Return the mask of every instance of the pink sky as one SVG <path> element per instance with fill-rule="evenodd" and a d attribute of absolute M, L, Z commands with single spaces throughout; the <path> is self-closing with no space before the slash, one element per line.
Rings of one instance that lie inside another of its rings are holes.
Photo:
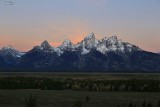
<path fill-rule="evenodd" d="M 159 42 L 160 40 L 160 4 L 159 0 L 65 0 L 36 0 L 32 1 L 26 0 L 12 0 L 14 3 L 14 5 L 3 5 L 3 0 L 0 4 L 0 48 L 5 46 L 10 45 L 21 51 L 27 51 L 33 48 L 33 46 L 40 45 L 44 40 L 48 40 L 53 46 L 57 46 L 61 44 L 65 39 L 69 39 L 74 43 L 80 42 L 83 38 L 89 34 L 89 33 L 94 32 L 97 38 L 100 39 L 106 36 L 108 37 L 115 35 L 117 36 L 125 42 L 129 42 L 138 46 L 143 49 L 148 51 L 159 52 L 160 50 Z"/>

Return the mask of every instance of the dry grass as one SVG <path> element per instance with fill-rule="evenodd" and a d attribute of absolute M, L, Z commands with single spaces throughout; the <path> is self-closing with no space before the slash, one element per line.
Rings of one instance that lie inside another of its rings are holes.
<path fill-rule="evenodd" d="M 36 90 L 0 90 L 0 107 L 24 107 L 24 98 L 29 96 L 30 95 L 36 95 L 37 97 L 38 103 L 37 107 L 72 107 L 76 101 L 78 101 L 82 102 L 82 107 L 115 107 L 118 105 L 122 105 L 120 106 L 127 107 L 129 103 L 130 102 L 134 103 L 138 106 L 136 107 L 141 107 L 142 102 L 145 100 L 148 102 L 152 102 L 155 105 L 160 98 L 160 93 L 153 93 L 135 92 L 84 92 L 80 91 L 62 90 L 59 91 L 55 90 L 48 91 Z M 86 102 L 85 100 L 86 96 L 88 96 L 90 97 L 90 101 Z"/>

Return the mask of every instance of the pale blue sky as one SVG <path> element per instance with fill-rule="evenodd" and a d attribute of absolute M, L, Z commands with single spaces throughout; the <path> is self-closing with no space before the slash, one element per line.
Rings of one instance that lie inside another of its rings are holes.
<path fill-rule="evenodd" d="M 160 50 L 159 42 L 160 40 L 160 0 L 10 0 L 15 3 L 12 5 L 4 5 L 4 2 L 9 0 L 1 0 L 0 1 L 0 47 L 7 45 L 12 45 L 16 48 L 20 50 L 27 50 L 31 49 L 35 45 L 37 45 L 44 40 L 48 40 L 52 44 L 57 46 L 65 39 L 71 39 L 75 43 L 79 41 L 89 33 L 94 32 L 98 39 L 108 36 L 117 35 L 121 40 L 129 42 L 135 44 L 146 50 L 155 52 Z"/>

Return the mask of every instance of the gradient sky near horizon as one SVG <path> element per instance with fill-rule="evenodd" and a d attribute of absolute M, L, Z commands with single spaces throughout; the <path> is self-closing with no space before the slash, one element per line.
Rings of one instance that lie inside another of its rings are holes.
<path fill-rule="evenodd" d="M 39 45 L 42 41 L 47 40 L 54 46 L 60 45 L 65 39 L 69 39 L 75 43 L 79 42 L 87 35 L 92 32 L 94 32 L 97 38 L 100 39 L 106 36 L 110 36 L 117 35 L 122 41 L 129 42 L 136 45 L 145 50 L 150 51 L 156 52 L 160 51 L 160 0 L 0 0 L 0 48 L 7 45 L 11 45 L 17 49 L 21 51 L 25 51 L 29 50 L 34 46 Z M 13 3 L 10 5 L 5 2 L 11 1 Z"/>

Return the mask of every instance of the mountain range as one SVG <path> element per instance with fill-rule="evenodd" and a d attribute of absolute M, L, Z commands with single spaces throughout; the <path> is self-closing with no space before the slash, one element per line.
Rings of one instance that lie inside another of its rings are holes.
<path fill-rule="evenodd" d="M 160 71 L 160 55 L 155 53 L 146 51 L 142 49 L 135 45 L 131 44 L 127 42 L 124 42 L 117 38 L 117 36 L 105 37 L 104 38 L 100 40 L 96 39 L 94 33 L 92 33 L 87 36 L 80 42 L 76 44 L 74 44 L 69 40 L 65 40 L 60 46 L 56 47 L 51 46 L 46 40 L 43 42 L 38 46 L 33 47 L 33 49 L 32 49 L 27 52 L 20 52 L 12 47 L 12 46 L 3 47 L 0 51 L 0 70 L 3 71 L 39 71 L 72 72 L 156 72 Z"/>

